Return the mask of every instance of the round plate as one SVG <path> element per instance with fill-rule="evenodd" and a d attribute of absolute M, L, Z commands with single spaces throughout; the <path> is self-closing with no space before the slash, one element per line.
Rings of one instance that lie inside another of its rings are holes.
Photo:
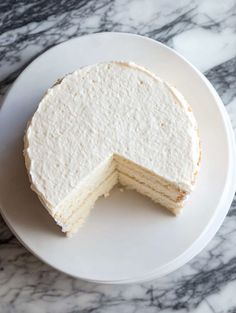
<path fill-rule="evenodd" d="M 191 259 L 209 242 L 222 222 L 230 206 L 235 189 L 235 150 L 232 130 L 223 105 L 213 88 L 204 76 L 184 59 L 171 49 L 153 40 L 132 34 L 110 33 L 100 33 L 74 39 L 52 48 L 32 62 L 17 79 L 6 98 L 0 114 L 0 196 L 2 215 L 19 240 L 33 253 L 42 260 L 55 268 L 68 274 L 85 280 L 108 283 L 116 283 L 135 282 L 162 276 L 176 269 Z M 40 203 L 35 193 L 31 191 L 23 159 L 23 137 L 27 122 L 35 111 L 40 100 L 44 93 L 57 79 L 82 66 L 109 60 L 122 60 L 133 61 L 146 67 L 179 89 L 191 105 L 199 125 L 202 148 L 202 159 L 200 171 L 195 189 L 187 202 L 183 212 L 180 216 L 174 217 L 148 199 L 133 191 L 122 192 L 118 189 L 114 190 L 109 197 L 98 200 L 83 228 L 71 239 L 66 238 Z"/>

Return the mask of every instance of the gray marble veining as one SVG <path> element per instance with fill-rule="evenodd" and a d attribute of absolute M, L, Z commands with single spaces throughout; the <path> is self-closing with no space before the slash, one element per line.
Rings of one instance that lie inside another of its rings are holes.
<path fill-rule="evenodd" d="M 185 56 L 207 76 L 222 98 L 229 114 L 236 134 L 236 0 L 214 1 L 208 0 L 196 1 L 184 0 L 180 1 L 162 0 L 79 0 L 28 1 L 24 0 L 14 1 L 7 0 L 0 2 L 0 94 L 3 96 L 20 72 L 36 57 L 51 46 L 80 35 L 103 31 L 120 31 L 142 34 L 158 40 L 174 48 Z M 236 197 L 227 216 L 217 234 L 207 247 L 189 263 L 173 273 L 163 278 L 149 282 L 124 286 L 109 286 L 86 283 L 60 273 L 39 261 L 20 244 L 0 217 L 0 313 L 24 312 L 37 313 L 46 312 L 50 313 L 103 312 L 136 312 L 196 312 L 232 313 L 236 312 Z"/>

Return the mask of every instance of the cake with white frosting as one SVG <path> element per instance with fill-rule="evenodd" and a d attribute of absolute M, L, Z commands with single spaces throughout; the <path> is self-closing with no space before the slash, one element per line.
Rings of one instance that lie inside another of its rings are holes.
<path fill-rule="evenodd" d="M 75 233 L 86 218 L 98 198 L 106 194 L 118 183 L 133 189 L 157 202 L 175 214 L 181 211 L 186 198 L 193 189 L 199 166 L 200 154 L 198 131 L 196 121 L 189 105 L 179 91 L 162 80 L 146 69 L 133 63 L 117 62 L 108 62 L 85 67 L 66 76 L 46 92 L 28 126 L 24 139 L 25 147 L 24 152 L 26 165 L 30 179 L 32 189 L 36 192 L 44 206 L 66 234 L 71 235 Z"/>

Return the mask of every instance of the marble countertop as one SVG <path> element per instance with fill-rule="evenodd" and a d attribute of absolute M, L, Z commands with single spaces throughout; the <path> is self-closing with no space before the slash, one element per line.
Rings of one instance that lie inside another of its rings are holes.
<path fill-rule="evenodd" d="M 13 1 L 7 0 L 0 3 L 0 94 L 3 96 L 19 74 L 33 59 L 52 46 L 79 35 L 103 31 L 117 31 L 137 33 L 156 39 L 175 49 L 183 55 L 207 76 L 222 98 L 231 119 L 236 135 L 236 0 L 215 1 L 211 0 L 184 0 L 180 1 L 162 0 L 79 0 L 51 0 Z M 0 217 L 0 313 L 37 313 L 46 312 L 50 313 L 129 312 L 136 313 L 171 312 L 236 313 L 236 197 L 226 218 L 215 237 L 201 253 L 185 266 L 164 278 L 140 284 L 117 286 L 91 284 L 67 276 L 51 268 L 40 261 L 24 248 L 14 236 Z"/>

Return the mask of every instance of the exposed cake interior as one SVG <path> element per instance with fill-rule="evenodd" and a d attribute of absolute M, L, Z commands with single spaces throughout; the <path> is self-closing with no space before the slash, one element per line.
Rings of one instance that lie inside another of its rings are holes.
<path fill-rule="evenodd" d="M 133 189 L 146 196 L 152 199 L 153 201 L 162 205 L 175 214 L 179 213 L 188 192 L 178 187 L 155 174 L 147 170 L 127 159 L 117 154 L 114 154 L 103 162 L 87 177 L 78 185 L 64 201 L 62 201 L 54 211 L 53 217 L 62 228 L 63 232 L 70 236 L 77 232 L 78 228 L 83 224 L 90 211 L 94 206 L 95 203 L 100 196 L 108 194 L 113 187 L 118 183 L 130 189 Z"/>

